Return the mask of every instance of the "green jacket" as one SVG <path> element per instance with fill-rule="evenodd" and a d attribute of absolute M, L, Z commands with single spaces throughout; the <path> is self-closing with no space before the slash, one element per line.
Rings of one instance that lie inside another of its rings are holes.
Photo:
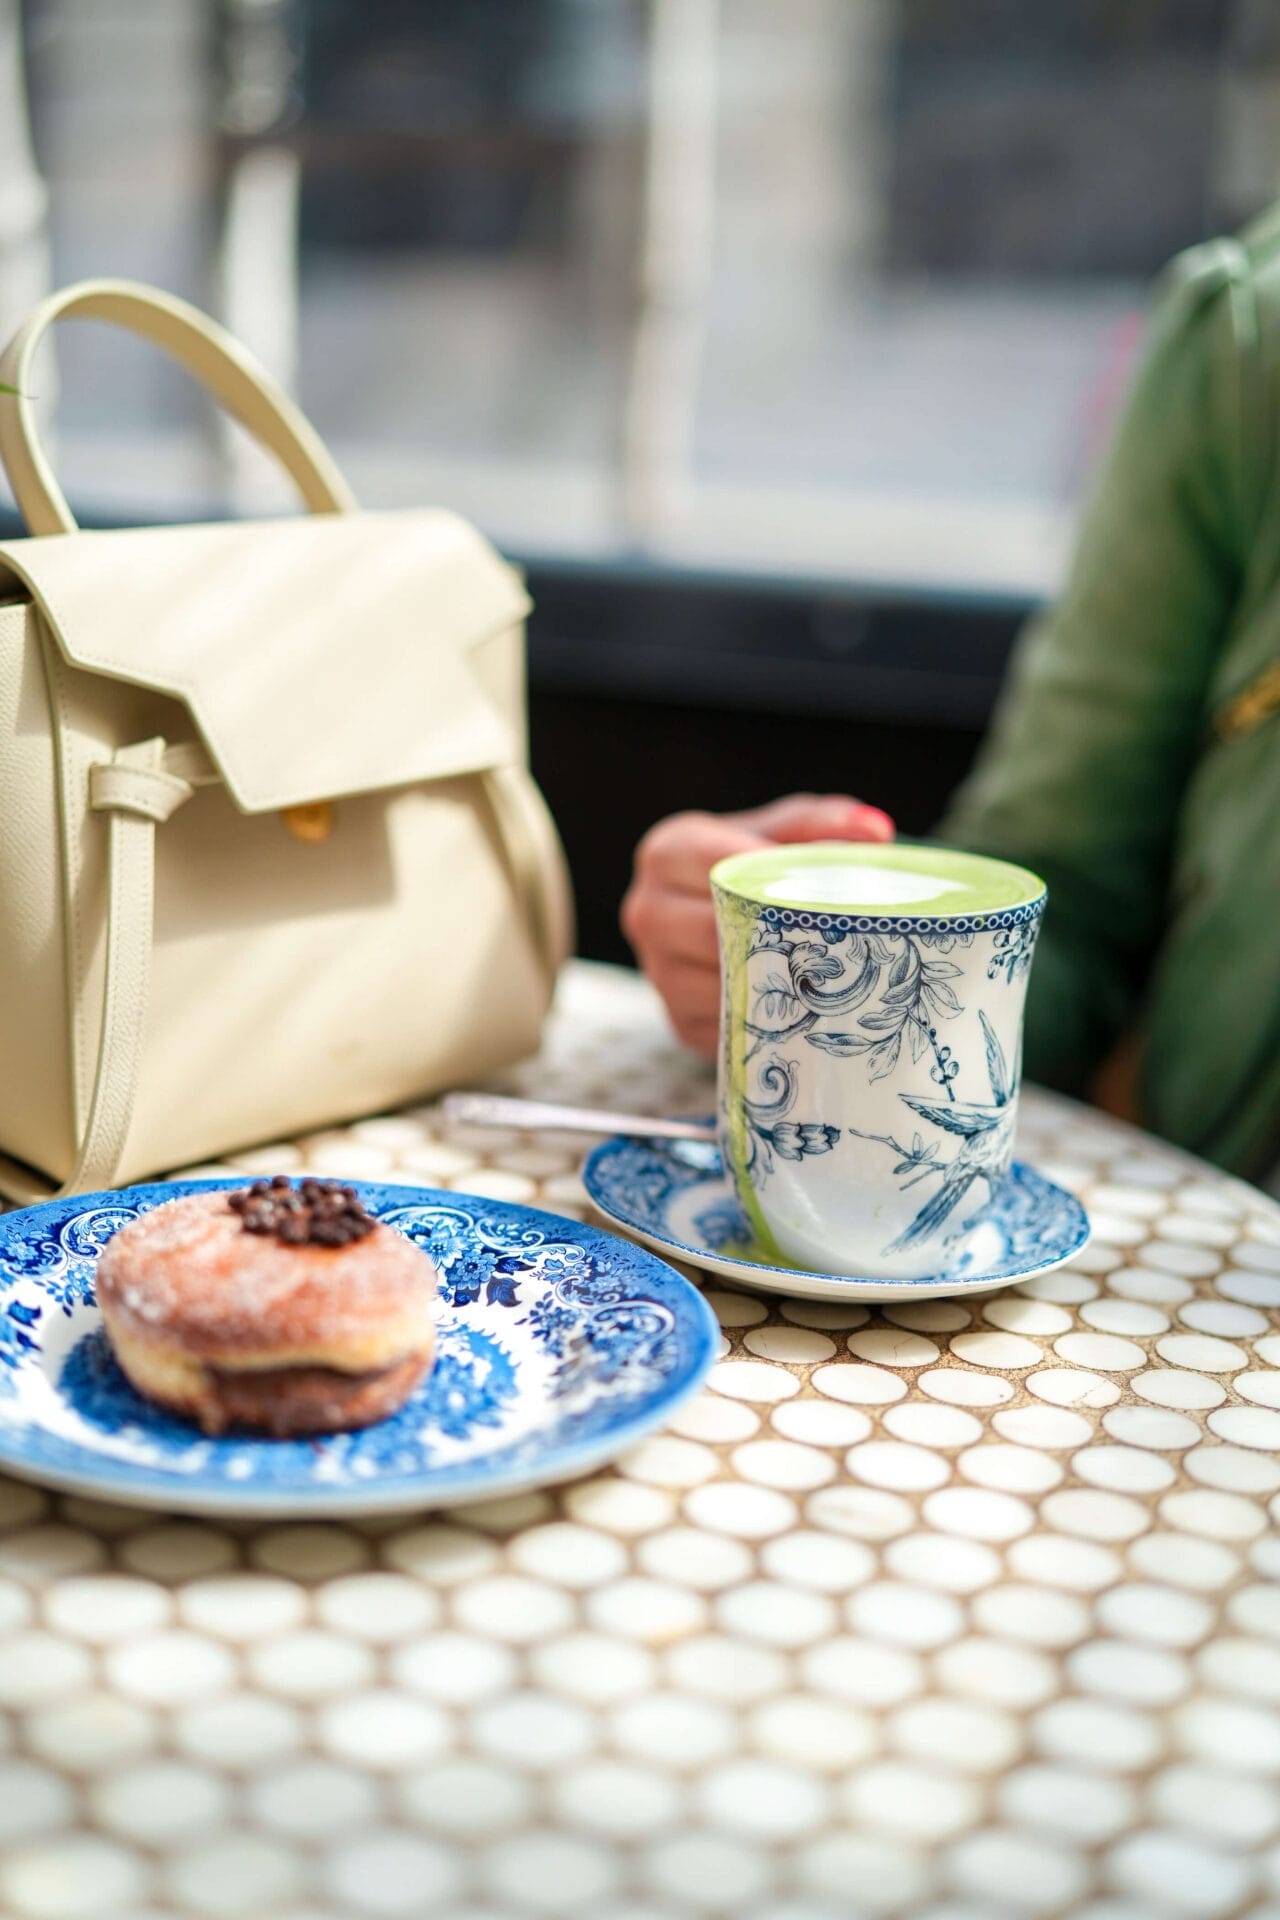
<path fill-rule="evenodd" d="M 1079 1094 L 1120 1035 L 1137 1030 L 1142 1117 L 1153 1130 L 1247 1177 L 1264 1178 L 1280 1159 L 1280 207 L 1241 236 L 1195 248 L 1175 261 L 1158 304 L 1147 355 L 1087 516 L 1061 603 L 1022 639 L 989 741 L 942 827 L 943 838 L 1029 864 L 1047 880 L 1051 899 L 1030 985 L 1025 1069 L 1031 1078 Z"/>

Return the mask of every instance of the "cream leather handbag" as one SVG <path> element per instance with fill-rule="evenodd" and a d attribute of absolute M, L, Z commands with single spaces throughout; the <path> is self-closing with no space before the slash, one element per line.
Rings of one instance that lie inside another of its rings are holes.
<path fill-rule="evenodd" d="M 446 511 L 360 512 L 323 445 L 298 410 L 234 341 L 188 304 L 126 281 L 75 285 L 38 306 L 0 360 L 0 456 L 32 538 L 0 544 L 0 1150 L 0 1190 L 17 1199 L 94 1189 L 282 1135 L 394 1106 L 482 1074 L 533 1049 L 570 936 L 569 894 L 559 842 L 525 764 L 522 582 L 470 525 Z M 170 352 L 283 463 L 311 512 L 294 520 L 79 532 L 37 442 L 30 396 L 36 346 L 56 318 L 114 321 Z"/>

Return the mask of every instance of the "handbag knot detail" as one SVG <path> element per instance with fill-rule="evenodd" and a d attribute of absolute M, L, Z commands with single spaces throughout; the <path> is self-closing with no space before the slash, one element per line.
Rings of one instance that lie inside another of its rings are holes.
<path fill-rule="evenodd" d="M 419 1100 L 494 1071 L 535 1049 L 573 923 L 563 851 L 527 766 L 523 581 L 472 525 L 445 509 L 363 512 L 307 419 L 233 338 L 184 301 L 125 281 L 90 281 L 54 295 L 35 309 L 0 358 L 0 459 L 31 537 L 0 543 L 0 1168 L 0 1191 L 21 1200 L 106 1187 Z M 112 321 L 170 353 L 286 467 L 308 512 L 269 521 L 80 531 L 41 449 L 30 395 L 35 351 L 59 318 Z"/>

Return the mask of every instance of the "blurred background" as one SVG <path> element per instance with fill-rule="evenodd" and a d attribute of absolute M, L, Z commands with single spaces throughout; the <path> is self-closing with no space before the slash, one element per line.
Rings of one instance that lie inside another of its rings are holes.
<path fill-rule="evenodd" d="M 96 273 L 150 279 L 214 311 L 295 391 L 368 506 L 444 503 L 471 516 L 528 571 L 537 603 L 530 658 L 533 765 L 559 818 L 577 877 L 583 952 L 621 958 L 615 915 L 635 837 L 677 805 L 744 806 L 791 786 L 851 788 L 925 832 L 981 738 L 1017 626 L 1061 576 L 1075 513 L 1129 379 L 1153 275 L 1173 251 L 1260 211 L 1280 183 L 1280 8 L 1263 0 L 643 0 L 0 0 L 0 334 L 48 287 Z M 74 326 L 58 333 L 56 459 L 72 502 L 94 525 L 277 511 L 289 499 L 273 471 L 156 355 L 102 328 Z"/>

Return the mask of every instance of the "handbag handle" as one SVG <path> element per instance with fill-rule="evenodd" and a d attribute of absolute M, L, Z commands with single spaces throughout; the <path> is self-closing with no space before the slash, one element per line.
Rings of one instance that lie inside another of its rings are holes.
<path fill-rule="evenodd" d="M 144 285 L 122 280 L 102 279 L 81 282 L 48 297 L 33 310 L 0 357 L 0 382 L 17 391 L 0 396 L 0 459 L 27 527 L 34 536 L 75 532 L 76 522 L 41 447 L 28 388 L 34 357 L 42 337 L 54 322 L 65 317 L 109 321 L 155 344 L 177 361 L 285 467 L 310 512 L 336 512 L 354 509 L 355 498 L 317 433 L 299 409 L 248 352 L 233 337 L 189 303 Z"/>

